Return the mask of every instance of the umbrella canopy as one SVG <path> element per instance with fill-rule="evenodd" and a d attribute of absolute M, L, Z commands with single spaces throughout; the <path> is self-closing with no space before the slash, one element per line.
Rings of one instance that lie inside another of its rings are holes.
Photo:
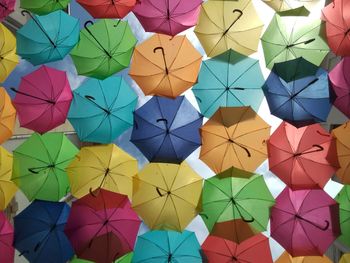
<path fill-rule="evenodd" d="M 321 189 L 302 190 L 291 191 L 287 186 L 277 198 L 275 206 L 271 210 L 271 237 L 275 239 L 290 254 L 294 257 L 301 256 L 322 256 L 328 248 L 340 234 L 339 219 L 339 204 L 331 198 L 328 194 Z"/>
<path fill-rule="evenodd" d="M 13 227 L 10 223 L 6 217 L 5 213 L 1 212 L 0 213 L 0 261 L 3 263 L 13 263 L 14 261 L 14 257 L 15 251 L 13 245 L 14 235 L 14 231 Z"/>
<path fill-rule="evenodd" d="M 338 239 L 339 241 L 347 246 L 350 246 L 350 187 L 349 185 L 345 185 L 335 199 L 339 204 L 340 226 L 341 230 L 341 234 Z"/>
<path fill-rule="evenodd" d="M 15 248 L 30 262 L 47 262 L 49 257 L 51 263 L 56 263 L 67 262 L 73 255 L 73 250 L 68 240 L 63 231 L 71 208 L 65 202 L 54 202 L 35 200 L 19 214 L 14 217 L 15 238 L 14 243 Z"/>
<path fill-rule="evenodd" d="M 166 231 L 150 231 L 138 237 L 135 248 L 132 263 L 140 263 L 147 262 L 158 263 L 171 262 L 182 262 L 201 263 L 202 261 L 201 252 L 200 254 L 201 249 L 197 239 L 194 233 L 186 230 L 182 232 Z"/>
<path fill-rule="evenodd" d="M 179 165 L 175 164 L 151 163 L 147 165 L 141 172 L 134 177 L 133 182 L 133 208 L 142 218 L 147 226 L 152 229 L 161 229 L 183 231 L 187 226 L 198 214 L 198 206 L 201 195 L 202 187 L 202 179 L 185 161 Z"/>
<path fill-rule="evenodd" d="M 78 3 L 88 11 L 91 16 L 95 18 L 122 18 L 126 16 L 134 7 L 137 1 L 135 0 L 115 0 L 111 1 L 101 0 L 93 1 L 93 2 L 89 0 L 77 0 Z"/>
<path fill-rule="evenodd" d="M 187 29 L 192 27 L 196 25 L 200 10 L 200 6 L 203 0 L 194 0 L 190 1 L 184 0 L 145 0 L 143 1 L 137 1 L 136 5 L 133 11 L 136 16 L 142 25 L 146 32 L 152 32 L 164 34 L 174 36 Z"/>
<path fill-rule="evenodd" d="M 84 28 L 80 33 L 80 38 L 79 42 L 70 54 L 77 70 L 78 74 L 100 79 L 104 79 L 128 67 L 129 65 L 132 54 L 137 41 L 127 21 L 103 19 L 94 24 L 92 21 L 87 21 L 84 26 Z"/>
<path fill-rule="evenodd" d="M 13 105 L 10 97 L 4 88 L 0 87 L 0 144 L 1 144 L 8 140 L 13 134 L 15 126 L 16 118 L 16 110 Z"/>
<path fill-rule="evenodd" d="M 84 141 L 102 143 L 110 143 L 125 131 L 133 125 L 133 112 L 137 103 L 137 96 L 133 90 L 128 85 L 123 78 L 118 76 L 109 78 L 104 80 L 90 79 L 86 80 L 80 87 L 73 91 L 73 99 L 68 118 L 77 133 L 80 140 Z"/>
<path fill-rule="evenodd" d="M 63 133 L 48 133 L 41 135 L 34 133 L 31 137 L 15 149 L 13 153 L 14 157 L 12 180 L 19 187 L 29 200 L 38 199 L 52 201 L 58 201 L 67 194 L 70 190 L 68 178 L 65 169 L 77 153 L 78 149 L 67 139 Z"/>
<path fill-rule="evenodd" d="M 350 253 L 346 253 L 345 255 L 344 253 L 339 262 L 340 263 L 349 263 L 350 261 Z"/>
<path fill-rule="evenodd" d="M 40 68 L 23 77 L 19 86 L 18 90 L 11 89 L 17 93 L 13 101 L 17 111 L 19 120 L 21 126 L 32 130 L 42 134 L 51 130 L 64 123 L 65 123 L 73 96 L 66 72 L 47 67 L 48 66 L 41 66 Z"/>
<path fill-rule="evenodd" d="M 61 60 L 68 54 L 77 43 L 79 39 L 79 20 L 70 16 L 62 11 L 56 11 L 44 16 L 31 15 L 28 11 L 22 11 L 23 15 L 28 14 L 31 18 L 27 23 L 16 32 L 17 42 L 17 54 L 34 65 L 44 64 L 50 62 Z"/>
<path fill-rule="evenodd" d="M 127 195 L 131 200 L 132 194 L 132 178 L 138 171 L 137 160 L 112 143 L 108 145 L 88 146 L 82 148 L 75 158 L 66 169 L 69 179 L 71 188 L 71 192 L 74 197 L 80 198 L 92 191 L 101 188 L 111 191 Z"/>
<path fill-rule="evenodd" d="M 266 141 L 269 137 L 270 133 L 270 126 L 262 119 L 249 107 L 220 107 L 209 120 L 201 127 L 202 145 L 200 155 L 200 159 L 208 165 L 214 172 L 219 173 L 233 166 L 245 170 L 253 172 L 267 157 Z"/>
<path fill-rule="evenodd" d="M 261 175 L 251 173 L 233 167 L 205 181 L 203 189 L 202 200 L 202 211 L 200 214 L 209 231 L 211 231 L 215 223 L 227 221 L 234 219 L 241 219 L 257 231 L 261 232 L 266 230 L 267 225 L 269 218 L 269 208 L 274 205 L 274 199 L 266 185 L 264 179 Z"/>
<path fill-rule="evenodd" d="M 133 250 L 134 245 L 141 221 L 133 210 L 127 196 L 111 192 L 103 189 L 99 189 L 73 202 L 71 212 L 65 230 L 66 235 L 68 236 L 78 257 L 82 259 L 85 259 L 97 262 L 111 262 Z"/>
<path fill-rule="evenodd" d="M 263 28 L 263 24 L 258 15 L 251 0 L 243 0 L 241 1 L 209 1 L 202 4 L 198 23 L 194 30 L 208 57 L 216 56 L 230 49 L 232 49 L 247 56 L 257 51 L 260 36 Z"/>
<path fill-rule="evenodd" d="M 287 185 L 294 190 L 301 189 L 323 188 L 339 167 L 336 149 L 336 140 L 325 130 L 318 124 L 297 128 L 290 124 L 283 122 L 271 136 L 267 143 L 269 166 L 270 170 L 280 178 Z"/>
<path fill-rule="evenodd" d="M 270 250 L 269 240 L 265 235 L 259 234 L 245 241 L 240 244 L 221 238 L 213 236 L 209 236 L 202 245 L 202 249 L 208 262 L 262 262 L 261 259 L 265 263 L 271 263 L 273 262 Z"/>
<path fill-rule="evenodd" d="M 261 0 L 277 12 L 280 12 L 292 10 L 298 8 L 305 6 L 308 8 L 313 9 L 311 8 L 317 4 L 318 4 L 319 0 Z"/>
<path fill-rule="evenodd" d="M 38 15 L 45 15 L 58 10 L 65 10 L 68 6 L 71 0 L 20 0 L 20 7 Z"/>
<path fill-rule="evenodd" d="M 298 58 L 290 61 L 275 64 L 263 87 L 264 92 L 270 109 L 270 113 L 288 122 L 297 127 L 303 126 L 319 122 L 325 122 L 332 107 L 330 100 L 330 96 L 328 80 L 328 75 L 326 71 L 310 63 L 302 58 Z"/>
<path fill-rule="evenodd" d="M 135 144 L 150 162 L 159 162 L 180 163 L 184 160 L 196 149 L 201 145 L 201 141 L 199 129 L 202 125 L 203 117 L 183 95 L 174 99 L 174 100 L 155 96 L 134 112 L 134 125 L 131 137 L 131 142 Z"/>
<path fill-rule="evenodd" d="M 156 34 L 136 47 L 130 69 L 129 74 L 141 88 L 145 95 L 156 95 L 174 98 L 180 95 L 185 91 L 196 83 L 200 67 L 202 56 L 193 46 L 188 39 L 184 35 L 180 36 L 170 37 L 164 35 Z"/>
<path fill-rule="evenodd" d="M 8 205 L 14 196 L 18 189 L 16 185 L 11 181 L 12 171 L 13 158 L 11 154 L 4 148 L 0 146 L 0 211 L 5 210 Z"/>
<path fill-rule="evenodd" d="M 0 22 L 13 12 L 14 12 L 16 1 L 17 0 L 0 0 Z"/>
<path fill-rule="evenodd" d="M 16 54 L 16 39 L 10 31 L 1 23 L 0 24 L 0 83 L 4 82 L 17 65 L 19 61 L 19 59 L 17 55 Z M 1 13 L 1 5 L 0 7 L 0 15 Z"/>
<path fill-rule="evenodd" d="M 131 263 L 133 255 L 133 252 L 131 252 L 121 257 L 115 261 L 113 262 L 116 263 Z M 91 261 L 78 258 L 76 256 L 69 262 L 72 263 L 94 263 Z"/>
<path fill-rule="evenodd" d="M 261 39 L 265 58 L 266 65 L 270 70 L 275 63 L 283 62 L 302 57 L 315 65 L 319 66 L 325 57 L 329 52 L 329 48 L 323 37 L 324 31 L 322 25 L 321 20 L 317 19 L 313 21 L 308 20 L 304 21 L 299 21 L 295 17 L 291 17 L 294 21 L 290 21 L 290 17 L 286 16 L 281 16 L 276 13 Z"/>
<path fill-rule="evenodd" d="M 326 256 L 317 256 L 293 257 L 286 252 L 285 252 L 274 262 L 277 263 L 332 263 L 332 261 Z"/>
<path fill-rule="evenodd" d="M 209 118 L 219 107 L 242 106 L 250 106 L 256 111 L 258 111 L 264 95 L 263 94 L 262 87 L 264 83 L 264 78 L 261 71 L 258 60 L 245 56 L 232 50 L 229 50 L 209 60 L 203 61 L 199 75 L 198 82 L 192 89 L 196 98 L 202 114 Z"/>
<path fill-rule="evenodd" d="M 254 230 L 248 223 L 241 219 L 233 219 L 233 220 L 215 223 L 210 233 L 210 235 L 218 237 L 232 241 L 238 244 L 252 237 L 259 232 L 258 231 Z"/>

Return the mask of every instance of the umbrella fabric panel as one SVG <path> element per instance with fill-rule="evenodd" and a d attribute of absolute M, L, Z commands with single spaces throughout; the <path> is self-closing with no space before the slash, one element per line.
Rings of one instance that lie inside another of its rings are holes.
<path fill-rule="evenodd" d="M 0 58 L 1 56 L 0 63 L 0 83 L 4 82 L 17 65 L 19 61 L 19 59 L 16 53 L 16 45 L 17 41 L 16 39 L 10 31 L 1 23 L 0 24 Z M 0 8 L 0 13 L 1 11 L 1 6 Z"/>
<path fill-rule="evenodd" d="M 16 110 L 11 101 L 10 97 L 4 88 L 0 88 L 0 144 L 4 143 L 6 141 L 11 137 L 12 137 L 14 131 L 16 119 Z"/>

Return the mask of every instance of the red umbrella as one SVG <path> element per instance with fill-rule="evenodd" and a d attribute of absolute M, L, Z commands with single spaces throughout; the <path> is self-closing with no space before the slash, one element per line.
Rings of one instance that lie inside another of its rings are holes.
<path fill-rule="evenodd" d="M 275 206 L 271 210 L 271 236 L 294 257 L 301 256 L 320 256 L 324 254 L 328 248 L 340 234 L 339 217 L 339 204 L 331 198 L 328 194 L 321 189 L 305 190 L 298 190 L 294 191 L 289 188 L 285 188 L 277 198 Z"/>
<path fill-rule="evenodd" d="M 270 170 L 274 173 L 285 183 L 294 190 L 298 189 L 313 188 L 323 188 L 331 177 L 339 167 L 336 151 L 336 144 L 335 139 L 318 124 L 297 128 L 287 122 L 283 122 L 271 136 L 267 143 Z"/>
<path fill-rule="evenodd" d="M 13 245 L 14 235 L 14 230 L 12 226 L 8 220 L 3 212 L 0 212 L 0 262 L 3 263 L 10 263 L 14 262 L 14 249 Z"/>
<path fill-rule="evenodd" d="M 10 88 L 17 93 L 13 102 L 16 108 L 19 120 L 21 126 L 35 131 L 42 134 L 64 123 L 67 117 L 71 102 L 73 97 L 66 73 L 46 66 L 41 66 L 39 69 L 23 77 L 18 90 Z"/>
<path fill-rule="evenodd" d="M 219 237 L 213 236 L 209 236 L 202 245 L 202 249 L 209 263 L 224 262 L 240 262 L 244 263 L 249 262 L 259 262 L 268 263 L 273 262 L 270 250 L 269 241 L 267 237 L 262 234 L 258 234 L 250 238 L 239 244 Z"/>
<path fill-rule="evenodd" d="M 7 17 L 10 14 L 14 11 L 16 0 L 0 0 L 0 21 L 1 21 Z"/>

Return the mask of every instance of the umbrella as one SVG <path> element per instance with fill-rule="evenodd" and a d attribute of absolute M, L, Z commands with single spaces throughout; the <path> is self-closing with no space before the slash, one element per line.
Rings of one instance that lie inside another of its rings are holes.
<path fill-rule="evenodd" d="M 84 26 L 84 28 L 80 33 L 80 41 L 70 54 L 72 58 L 79 75 L 83 75 L 100 79 L 104 79 L 128 67 L 129 65 L 132 54 L 137 41 L 133 34 L 127 21 L 103 19 L 94 24 L 92 21 L 87 21 Z"/>
<path fill-rule="evenodd" d="M 61 60 L 68 54 L 77 43 L 79 39 L 79 20 L 70 16 L 62 11 L 56 11 L 44 16 L 31 15 L 29 12 L 24 10 L 22 13 L 23 15 L 28 14 L 31 18 L 25 25 L 18 30 L 16 34 L 17 38 L 17 54 L 34 65 L 44 64 L 50 62 Z"/>
<path fill-rule="evenodd" d="M 345 253 L 345 255 L 344 253 L 340 259 L 339 263 L 349 263 L 350 261 L 350 253 Z"/>
<path fill-rule="evenodd" d="M 293 257 L 286 252 L 285 252 L 274 262 L 277 263 L 332 263 L 332 261 L 326 256 L 313 256 L 297 257 Z"/>
<path fill-rule="evenodd" d="M 13 158 L 11 154 L 4 148 L 0 146 L 0 211 L 5 210 L 8 205 L 11 201 L 18 189 L 16 185 L 11 181 L 12 171 Z"/>
<path fill-rule="evenodd" d="M 0 0 L 0 23 L 3 20 L 13 12 L 14 12 L 16 1 L 17 0 Z"/>
<path fill-rule="evenodd" d="M 262 119 L 249 107 L 220 107 L 214 114 L 201 128 L 202 144 L 200 155 L 200 159 L 208 165 L 214 172 L 219 173 L 233 166 L 245 170 L 253 172 L 267 157 L 266 141 L 269 137 L 270 131 L 270 126 Z"/>
<path fill-rule="evenodd" d="M 48 66 L 41 66 L 40 68 L 23 77 L 18 90 L 10 88 L 17 93 L 13 101 L 17 111 L 19 120 L 21 126 L 35 131 L 42 134 L 55 128 L 64 123 L 65 123 L 73 96 L 66 72 L 47 67 Z"/>
<path fill-rule="evenodd" d="M 194 233 L 186 230 L 182 232 L 166 231 L 150 231 L 138 237 L 135 248 L 132 263 L 145 263 L 143 262 L 162 263 L 167 262 L 171 263 L 180 262 L 201 263 L 202 261 L 201 252 L 200 254 L 201 249 L 197 239 Z"/>
<path fill-rule="evenodd" d="M 270 250 L 269 240 L 265 235 L 259 234 L 245 241 L 240 244 L 221 238 L 213 236 L 209 236 L 202 245 L 202 249 L 209 263 L 210 262 L 243 262 L 241 263 L 250 262 L 258 262 L 271 263 L 273 262 Z"/>
<path fill-rule="evenodd" d="M 15 248 L 30 262 L 47 262 L 48 260 L 53 263 L 67 262 L 73 255 L 73 250 L 63 230 L 67 220 L 71 208 L 65 202 L 54 202 L 35 200 L 19 214 L 14 217 L 15 238 L 14 243 Z"/>
<path fill-rule="evenodd" d="M 202 211 L 200 214 L 209 231 L 211 231 L 215 223 L 227 221 L 234 219 L 242 219 L 244 222 L 249 223 L 252 228 L 259 232 L 267 230 L 266 229 L 269 218 L 269 210 L 272 205 L 274 205 L 274 200 L 262 176 L 232 167 L 227 170 L 205 181 L 203 189 L 202 200 Z"/>
<path fill-rule="evenodd" d="M 128 85 L 123 78 L 118 76 L 109 78 L 104 80 L 90 79 L 86 80 L 79 88 L 73 91 L 74 96 L 68 116 L 69 121 L 73 126 L 80 140 L 85 141 L 103 143 L 110 143 L 125 131 L 133 125 L 133 112 L 137 103 L 137 96 L 133 90 Z"/>
<path fill-rule="evenodd" d="M 269 166 L 270 170 L 276 175 L 293 190 L 302 189 L 323 188 L 339 167 L 336 151 L 336 140 L 318 124 L 297 128 L 285 122 L 283 122 L 271 136 L 267 143 Z"/>
<path fill-rule="evenodd" d="M 17 65 L 19 60 L 17 55 L 16 54 L 16 39 L 10 31 L 1 23 L 0 24 L 0 83 L 4 82 Z M 1 9 L 0 7 L 0 11 L 1 13 Z"/>
<path fill-rule="evenodd" d="M 197 25 L 194 30 L 207 55 L 210 57 L 216 56 L 230 49 L 232 49 L 247 56 L 257 51 L 260 36 L 263 28 L 263 24 L 258 15 L 251 0 L 243 0 L 241 1 L 209 1 L 202 4 L 201 11 Z"/>
<path fill-rule="evenodd" d="M 192 27 L 196 25 L 200 10 L 200 6 L 203 0 L 190 0 L 192 1 L 184 0 L 146 0 L 142 1 L 136 1 L 136 5 L 133 11 L 136 16 L 142 25 L 146 32 L 154 32 L 174 36 L 187 29 Z"/>
<path fill-rule="evenodd" d="M 175 164 L 153 163 L 148 164 L 141 172 L 134 177 L 133 182 L 133 208 L 140 216 L 148 227 L 152 229 L 161 229 L 183 231 L 187 226 L 198 214 L 198 205 L 200 200 L 202 188 L 202 179 L 185 161 L 179 165 Z"/>
<path fill-rule="evenodd" d="M 58 10 L 64 10 L 68 8 L 68 4 L 69 4 L 71 0 L 24 0 L 20 0 L 20 7 L 36 14 L 41 15 L 45 15 Z"/>
<path fill-rule="evenodd" d="M 266 65 L 270 70 L 275 63 L 287 61 L 302 57 L 315 65 L 319 66 L 325 57 L 329 52 L 329 48 L 326 42 L 323 38 L 323 29 L 321 20 L 317 19 L 312 21 L 308 20 L 304 21 L 291 17 L 296 21 L 290 21 L 290 17 L 281 16 L 276 14 L 273 18 L 261 39 L 265 58 Z M 290 31 L 286 29 L 290 27 Z"/>
<path fill-rule="evenodd" d="M 111 262 L 120 257 L 133 250 L 134 245 L 141 222 L 136 213 L 132 210 L 130 202 L 126 196 L 108 191 L 103 189 L 99 189 L 73 202 L 71 212 L 65 230 L 66 235 L 68 236 L 78 257 L 82 259 L 85 259 L 97 262 Z"/>
<path fill-rule="evenodd" d="M 0 213 L 0 261 L 3 263 L 13 263 L 14 261 L 14 257 L 15 251 L 13 247 L 14 233 L 14 231 L 13 227 L 10 223 L 6 217 L 5 213 L 1 212 Z"/>
<path fill-rule="evenodd" d="M 137 1 L 135 0 L 114 0 L 110 1 L 102 0 L 93 1 L 93 2 L 89 0 L 77 0 L 77 2 L 87 10 L 92 17 L 97 18 L 122 18 L 126 16 L 130 11 L 132 11 Z"/>
<path fill-rule="evenodd" d="M 331 198 L 328 194 L 321 189 L 316 189 L 298 190 L 292 191 L 287 186 L 277 198 L 275 206 L 271 210 L 271 237 L 275 239 L 290 254 L 294 257 L 301 256 L 322 256 L 328 248 L 340 234 L 339 219 L 339 208 L 338 203 Z"/>
<path fill-rule="evenodd" d="M 209 60 L 203 61 L 197 84 L 192 89 L 196 98 L 201 111 L 208 119 L 219 107 L 242 106 L 250 106 L 257 112 L 264 96 L 261 88 L 264 83 L 264 78 L 261 71 L 258 60 L 242 55 L 230 49 L 227 51 Z"/>
<path fill-rule="evenodd" d="M 135 144 L 150 162 L 159 162 L 180 163 L 184 160 L 196 149 L 201 145 L 199 129 L 202 125 L 203 117 L 183 95 L 173 99 L 164 98 L 155 96 L 145 104 L 134 112 L 134 125 L 131 137 L 131 142 Z"/>
<path fill-rule="evenodd" d="M 111 191 L 127 195 L 131 200 L 132 194 L 132 178 L 138 171 L 137 160 L 113 144 L 108 145 L 88 146 L 82 148 L 75 158 L 66 169 L 70 182 L 72 196 L 80 198 L 92 191 L 101 188 Z"/>
<path fill-rule="evenodd" d="M 270 113 L 288 122 L 295 126 L 299 127 L 319 122 L 325 122 L 332 107 L 330 100 L 330 95 L 328 81 L 328 75 L 326 71 L 310 63 L 302 58 L 298 58 L 290 61 L 280 63 L 276 63 L 272 70 L 263 87 L 264 92 L 270 109 Z"/>
<path fill-rule="evenodd" d="M 350 187 L 349 185 L 345 185 L 335 199 L 339 204 L 339 210 L 340 222 L 341 234 L 338 239 L 341 243 L 347 245 L 345 246 L 350 246 Z"/>
<path fill-rule="evenodd" d="M 218 237 L 229 240 L 238 244 L 252 237 L 259 232 L 255 230 L 248 224 L 248 223 L 241 219 L 233 219 L 233 220 L 215 223 L 210 233 L 210 235 Z"/>
<path fill-rule="evenodd" d="M 13 134 L 15 126 L 16 118 L 16 110 L 12 104 L 10 96 L 9 96 L 4 88 L 0 87 L 0 144 L 1 144 L 8 140 Z"/>
<path fill-rule="evenodd" d="M 174 98 L 180 95 L 185 91 L 196 83 L 202 57 L 200 53 L 195 49 L 186 36 L 176 36 L 171 38 L 168 36 L 156 34 L 141 44 L 136 46 L 130 69 L 129 74 L 141 88 L 145 95 L 156 95 Z"/>
<path fill-rule="evenodd" d="M 317 4 L 318 4 L 319 0 L 263 0 L 264 4 L 265 3 L 277 12 L 280 12 L 292 10 L 298 8 L 305 6 L 312 10 L 313 7 Z"/>
<path fill-rule="evenodd" d="M 41 135 L 35 133 L 14 150 L 14 159 L 12 179 L 23 192 L 29 200 L 38 199 L 52 201 L 58 201 L 70 192 L 68 177 L 64 170 L 77 153 L 78 149 L 65 137 L 63 133 L 48 133 Z"/>
<path fill-rule="evenodd" d="M 114 263 L 130 263 L 132 262 L 133 252 L 131 252 L 127 254 L 114 261 Z M 70 262 L 71 263 L 93 263 L 93 262 L 88 260 L 80 259 L 75 256 Z"/>

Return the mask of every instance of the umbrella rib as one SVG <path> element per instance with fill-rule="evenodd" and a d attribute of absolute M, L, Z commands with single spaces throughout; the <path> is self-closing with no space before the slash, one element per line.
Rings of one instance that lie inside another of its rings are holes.
<path fill-rule="evenodd" d="M 233 144 L 229 144 L 227 148 L 227 149 L 231 146 L 233 150 L 240 165 L 240 167 L 244 168 L 244 167 L 241 161 L 238 156 L 238 153 L 237 153 L 235 148 Z M 226 151 L 224 156 L 226 155 L 227 151 Z M 223 158 L 222 163 L 223 165 L 223 162 L 224 158 Z M 223 167 L 222 165 L 221 168 Z"/>
<path fill-rule="evenodd" d="M 316 26 L 312 28 L 308 31 L 303 34 L 298 38 L 293 41 L 295 42 L 299 40 L 301 39 L 299 38 L 305 37 L 303 36 L 307 35 L 312 31 L 318 27 L 322 27 L 320 26 L 325 22 L 322 22 L 316 25 Z M 317 36 L 316 34 L 315 39 Z"/>
<path fill-rule="evenodd" d="M 225 144 L 227 144 L 226 140 L 225 142 L 222 143 L 217 145 L 206 152 L 204 153 L 200 152 L 202 153 L 201 156 L 202 157 L 206 155 L 217 148 Z"/>
<path fill-rule="evenodd" d="M 215 79 L 217 79 L 218 82 L 222 84 L 223 87 L 227 87 L 226 86 L 217 76 L 210 68 L 207 64 L 205 60 L 203 63 L 204 67 L 205 66 Z"/>
<path fill-rule="evenodd" d="M 19 154 L 28 158 L 33 159 L 37 161 L 42 162 L 44 164 L 48 164 L 47 162 L 36 158 L 33 156 L 31 156 L 27 154 L 20 152 L 19 152 L 15 150 L 14 153 Z"/>
<path fill-rule="evenodd" d="M 184 35 L 182 38 L 182 41 L 177 51 L 175 57 L 174 55 L 174 60 L 170 63 L 169 68 L 171 70 L 175 62 L 178 57 L 180 52 L 183 47 L 184 44 L 186 40 L 186 38 Z"/>
<path fill-rule="evenodd" d="M 172 203 L 175 211 L 176 217 L 178 224 L 178 225 L 180 228 L 181 229 L 182 229 L 182 225 L 180 221 L 180 219 L 177 208 L 173 199 L 172 195 L 170 194 L 169 196 Z M 176 249 L 173 251 L 174 254 Z"/>
<path fill-rule="evenodd" d="M 220 30 L 220 31 L 219 35 L 220 33 L 221 35 L 224 30 L 224 28 L 223 28 L 219 25 L 216 23 L 215 19 L 212 19 L 212 18 L 208 13 L 205 7 L 202 4 L 201 8 L 201 12 L 204 11 L 204 13 L 209 21 Z M 195 33 L 199 33 L 204 34 L 206 33 L 196 32 L 195 30 Z M 197 23 L 200 24 L 200 21 Z"/>
<path fill-rule="evenodd" d="M 255 62 L 254 60 L 254 64 L 253 62 L 249 67 L 245 69 L 245 71 L 238 76 L 229 86 L 230 87 L 235 83 L 250 70 L 256 65 L 260 62 L 257 60 Z"/>

